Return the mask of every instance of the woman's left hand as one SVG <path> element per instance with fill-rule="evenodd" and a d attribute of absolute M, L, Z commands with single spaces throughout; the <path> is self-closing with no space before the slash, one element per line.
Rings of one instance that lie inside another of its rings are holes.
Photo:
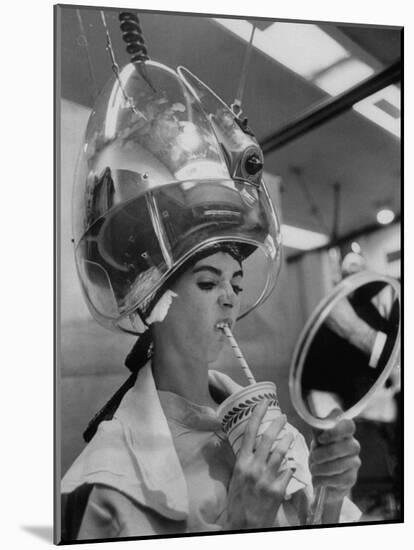
<path fill-rule="evenodd" d="M 314 488 L 326 487 L 326 504 L 340 504 L 344 497 L 348 495 L 351 489 L 356 482 L 358 473 L 361 463 L 359 456 L 360 446 L 357 440 L 353 437 L 355 430 L 355 423 L 348 419 L 343 419 L 337 423 L 334 428 L 318 432 L 311 444 L 309 463 Z"/>

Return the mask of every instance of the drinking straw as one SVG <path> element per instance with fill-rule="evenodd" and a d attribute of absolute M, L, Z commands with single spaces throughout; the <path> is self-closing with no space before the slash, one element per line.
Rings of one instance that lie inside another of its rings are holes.
<path fill-rule="evenodd" d="M 242 353 L 231 331 L 230 327 L 227 324 L 223 323 L 218 326 L 223 330 L 223 331 L 229 340 L 231 346 L 235 355 L 239 362 L 245 375 L 247 378 L 250 385 L 257 383 Z"/>

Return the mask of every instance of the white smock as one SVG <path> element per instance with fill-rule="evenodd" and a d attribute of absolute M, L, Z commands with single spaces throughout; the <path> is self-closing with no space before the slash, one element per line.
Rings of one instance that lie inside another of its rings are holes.
<path fill-rule="evenodd" d="M 88 484 L 92 486 L 76 538 L 80 540 L 127 537 L 136 537 L 222 530 L 226 524 L 227 512 L 227 491 L 234 465 L 235 457 L 223 432 L 214 409 L 193 403 L 171 392 L 157 391 L 153 377 L 150 362 L 139 371 L 135 385 L 124 397 L 112 420 L 101 423 L 95 436 L 75 461 L 62 480 L 62 493 L 71 493 Z M 292 480 L 291 493 L 277 511 L 274 526 L 281 527 L 304 524 L 310 500 L 313 493 L 308 465 L 309 452 L 303 437 L 293 426 L 287 425 L 296 438 L 293 449 L 296 471 Z M 210 384 L 226 394 L 230 394 L 242 388 L 229 377 L 216 371 L 209 371 Z M 360 515 L 359 509 L 348 499 L 344 499 L 340 522 L 358 521 Z"/>

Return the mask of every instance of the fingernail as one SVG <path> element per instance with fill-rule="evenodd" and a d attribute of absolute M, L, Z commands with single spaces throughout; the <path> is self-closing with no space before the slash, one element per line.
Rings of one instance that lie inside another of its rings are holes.
<path fill-rule="evenodd" d="M 267 408 L 269 401 L 268 399 L 264 399 L 260 401 L 260 410 Z"/>

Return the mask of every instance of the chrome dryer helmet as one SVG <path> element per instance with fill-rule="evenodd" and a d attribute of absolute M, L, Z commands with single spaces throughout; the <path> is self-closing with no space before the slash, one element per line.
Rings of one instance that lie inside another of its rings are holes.
<path fill-rule="evenodd" d="M 243 251 L 244 289 L 241 316 L 249 312 L 269 295 L 276 281 L 280 265 L 280 229 L 267 189 L 262 179 L 263 155 L 253 134 L 210 89 L 183 67 L 175 71 L 156 62 L 148 61 L 145 66 L 151 86 L 141 76 L 133 64 L 128 64 L 110 80 L 99 96 L 89 120 L 76 174 L 73 205 L 75 254 L 78 273 L 86 301 L 93 317 L 105 327 L 137 333 L 133 319 L 138 312 L 142 318 L 150 301 L 173 273 L 195 254 L 217 243 L 235 243 Z"/>

